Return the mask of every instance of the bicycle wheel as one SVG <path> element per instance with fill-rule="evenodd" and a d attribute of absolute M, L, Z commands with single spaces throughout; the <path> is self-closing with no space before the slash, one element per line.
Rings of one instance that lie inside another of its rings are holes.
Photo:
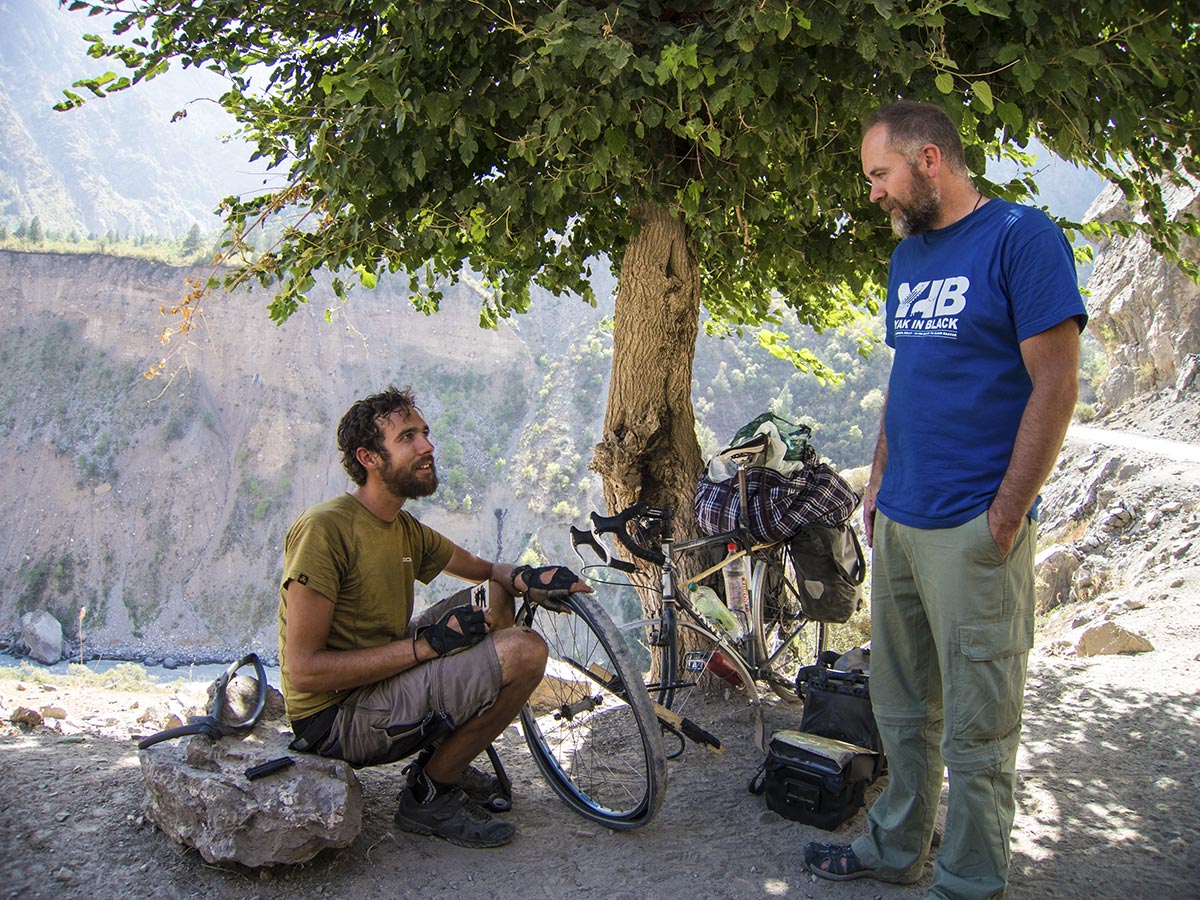
<path fill-rule="evenodd" d="M 661 732 L 640 674 L 611 619 L 592 594 L 572 594 L 572 613 L 555 613 L 531 606 L 524 620 L 544 637 L 550 650 L 546 675 L 520 714 L 522 730 L 538 769 L 558 796 L 582 816 L 617 830 L 635 829 L 652 820 L 661 807 L 667 784 L 666 764 Z"/>
<path fill-rule="evenodd" d="M 760 679 L 766 682 L 779 697 L 792 702 L 801 700 L 796 684 L 797 671 L 803 666 L 815 663 L 825 644 L 826 632 L 824 624 L 810 620 L 803 614 L 796 587 L 794 567 L 784 545 L 779 545 L 756 559 L 752 570 L 751 589 L 751 611 L 752 631 Z"/>
<path fill-rule="evenodd" d="M 647 687 L 652 698 L 685 722 L 663 721 L 663 728 L 673 733 L 680 747 L 668 757 L 678 757 L 689 739 L 716 751 L 728 737 L 727 726 L 718 723 L 727 721 L 732 703 L 748 705 L 753 711 L 753 740 L 761 745 L 762 719 L 754 679 L 737 649 L 723 644 L 713 632 L 689 619 L 686 613 L 680 611 L 674 631 L 674 641 L 669 640 L 670 630 L 662 618 L 640 620 L 621 626 L 622 633 L 631 644 L 637 645 L 636 654 L 654 661 Z"/>

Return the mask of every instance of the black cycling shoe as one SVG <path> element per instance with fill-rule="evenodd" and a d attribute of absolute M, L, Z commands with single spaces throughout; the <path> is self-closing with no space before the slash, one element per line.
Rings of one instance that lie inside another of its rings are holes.
<path fill-rule="evenodd" d="M 463 771 L 458 785 L 468 797 L 493 812 L 507 812 L 511 807 L 511 799 L 504 790 L 500 781 L 496 776 L 487 774 L 473 766 L 469 766 Z M 406 779 L 406 787 L 411 789 L 429 757 L 424 753 L 403 769 Z M 505 802 L 497 802 L 502 798 Z"/>
<path fill-rule="evenodd" d="M 461 789 L 456 787 L 424 803 L 417 801 L 411 789 L 407 788 L 401 793 L 394 819 L 396 826 L 409 832 L 440 837 L 456 845 L 469 848 L 486 848 L 502 846 L 512 840 L 516 827 L 493 816 L 465 795 Z"/>

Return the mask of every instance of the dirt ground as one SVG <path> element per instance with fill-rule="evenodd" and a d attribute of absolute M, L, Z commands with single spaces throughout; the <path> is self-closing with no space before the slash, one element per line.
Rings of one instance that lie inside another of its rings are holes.
<path fill-rule="evenodd" d="M 256 871 L 206 864 L 197 853 L 170 841 L 142 816 L 144 792 L 133 737 L 150 731 L 136 719 L 181 691 L 149 685 L 133 691 L 72 684 L 65 676 L 45 684 L 0 678 L 0 704 L 6 723 L 15 707 L 56 706 L 68 713 L 59 728 L 25 733 L 7 725 L 0 739 L 0 787 L 6 808 L 0 827 L 3 891 L 13 898 L 114 898 L 132 895 L 171 898 L 395 897 L 538 897 L 839 898 L 853 900 L 920 898 L 926 883 L 902 888 L 866 881 L 838 885 L 813 880 L 798 861 L 802 843 L 828 834 L 778 817 L 745 788 L 759 761 L 745 713 L 733 713 L 722 723 L 727 749 L 718 755 L 691 746 L 670 768 L 669 795 L 658 818 L 644 829 L 618 834 L 580 819 L 554 797 L 537 773 L 522 741 L 510 728 L 500 749 L 514 783 L 517 840 L 498 850 L 464 851 L 439 841 L 394 831 L 390 820 L 401 777 L 396 770 L 361 771 L 366 796 L 363 832 L 350 848 L 326 852 L 307 865 Z M 1200 582 L 1191 574 L 1190 600 L 1138 611 L 1139 623 L 1158 649 L 1148 654 L 1075 659 L 1040 654 L 1032 666 L 1022 753 L 1010 897 L 1090 900 L 1200 897 L 1200 789 L 1195 771 L 1200 749 L 1196 623 L 1200 621 Z M 768 710 L 768 729 L 796 725 L 796 709 L 778 703 Z M 849 839 L 861 831 L 861 812 L 834 834 Z M 197 687 L 181 698 L 198 703 Z"/>
<path fill-rule="evenodd" d="M 391 817 L 402 777 L 397 767 L 360 771 L 365 795 L 364 829 L 350 848 L 325 852 L 307 864 L 260 870 L 206 864 L 196 852 L 171 842 L 143 816 L 144 792 L 134 738 L 159 729 L 149 723 L 170 707 L 203 706 L 203 685 L 163 687 L 145 681 L 103 687 L 95 676 L 34 678 L 11 669 L 0 675 L 0 895 L 24 898 L 280 898 L 304 897 L 539 898 L 795 898 L 853 900 L 918 900 L 932 872 L 918 886 L 898 887 L 867 881 L 836 884 L 816 880 L 801 867 L 802 844 L 831 835 L 772 814 L 746 787 L 760 760 L 745 710 L 731 710 L 719 724 L 725 751 L 717 755 L 692 746 L 670 765 L 667 798 L 658 819 L 639 831 L 616 833 L 581 819 L 555 798 L 540 777 L 516 729 L 506 731 L 499 749 L 514 783 L 516 840 L 502 849 L 469 851 L 392 829 Z M 1046 619 L 1030 666 L 1009 898 L 1091 900 L 1200 898 L 1200 564 L 1189 540 L 1159 549 L 1149 535 L 1134 549 L 1162 557 L 1129 584 Z M 1151 653 L 1081 658 L 1054 649 L 1054 639 L 1077 622 L 1106 614 L 1154 643 Z M 9 722 L 17 707 L 54 710 L 45 727 L 26 732 Z M 767 731 L 797 725 L 799 709 L 778 702 L 766 709 Z M 862 830 L 862 811 L 832 835 L 849 841 Z M 1194 494 L 1199 480 L 1190 469 L 1168 480 Z M 1163 466 L 1145 465 L 1146 477 L 1163 481 Z M 1195 518 L 1194 496 L 1183 509 Z"/>

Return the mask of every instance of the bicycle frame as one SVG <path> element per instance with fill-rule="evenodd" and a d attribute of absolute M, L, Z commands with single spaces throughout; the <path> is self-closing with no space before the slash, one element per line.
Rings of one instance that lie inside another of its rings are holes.
<path fill-rule="evenodd" d="M 670 532 L 669 515 L 665 510 L 633 506 L 617 516 L 605 518 L 593 512 L 592 519 L 599 534 L 612 533 L 636 556 L 654 564 L 658 571 L 661 607 L 652 618 L 632 623 L 625 627 L 646 627 L 652 629 L 647 643 L 659 651 L 661 664 L 658 680 L 645 685 L 654 702 L 670 710 L 674 706 L 677 690 L 694 687 L 703 672 L 697 672 L 694 677 L 680 669 L 680 654 L 690 652 L 681 642 L 680 616 L 686 617 L 688 630 L 702 634 L 730 660 L 736 659 L 748 678 L 744 678 L 748 704 L 754 717 L 756 741 L 762 747 L 764 736 L 764 728 L 758 692 L 753 683 L 759 676 L 758 668 L 749 666 L 745 651 L 709 626 L 703 617 L 677 592 L 676 573 L 676 555 L 725 542 L 737 543 L 741 549 L 698 577 L 705 577 L 749 552 L 744 546 L 749 538 L 743 533 L 737 532 L 676 542 Z M 652 553 L 632 542 L 624 530 L 625 521 L 644 514 L 645 518 L 659 521 L 664 527 L 657 551 Z M 592 533 L 572 528 L 572 536 L 577 552 L 582 543 L 603 554 L 604 564 L 630 574 L 637 570 L 633 566 L 611 558 Z M 753 655 L 753 641 L 746 635 L 746 646 Z M 679 734 L 675 729 L 664 723 L 665 728 Z"/>
<path fill-rule="evenodd" d="M 572 542 L 578 554 L 582 545 L 590 546 L 606 565 L 630 575 L 640 572 L 649 578 L 657 570 L 662 607 L 646 619 L 624 626 L 645 628 L 645 645 L 661 661 L 657 679 L 646 686 L 653 699 L 664 707 L 671 708 L 679 691 L 696 687 L 706 672 L 689 664 L 681 669 L 681 655 L 690 652 L 682 638 L 702 639 L 709 647 L 711 659 L 719 653 L 738 674 L 738 684 L 745 682 L 746 697 L 753 708 L 760 747 L 763 735 L 761 703 L 755 683 L 760 680 L 785 697 L 795 700 L 788 682 L 780 679 L 774 668 L 799 641 L 804 630 L 814 625 L 818 651 L 824 640 L 824 625 L 801 618 L 790 628 L 784 618 L 774 617 L 775 631 L 768 642 L 763 626 L 767 617 L 765 604 L 769 585 L 758 580 L 780 570 L 772 557 L 781 545 L 780 541 L 758 542 L 749 531 L 745 513 L 747 507 L 746 462 L 766 446 L 765 435 L 746 444 L 728 450 L 722 455 L 737 466 L 740 506 L 738 528 L 725 533 L 680 541 L 673 539 L 669 511 L 638 503 L 611 517 L 592 512 L 593 530 L 584 531 L 571 527 Z M 688 579 L 694 585 L 749 555 L 760 564 L 752 566 L 753 585 L 749 585 L 751 623 L 745 636 L 733 639 L 707 621 L 678 590 L 677 567 L 680 555 L 721 545 L 733 545 L 729 555 Z M 612 556 L 596 535 L 611 534 L 635 557 L 652 565 L 649 571 Z M 632 522 L 655 535 L 632 538 L 627 527 Z M 783 588 L 796 598 L 796 587 L 783 575 Z"/>
<path fill-rule="evenodd" d="M 692 576 L 688 584 L 696 584 L 746 556 L 778 547 L 779 542 L 759 543 L 741 547 L 746 537 L 744 531 L 740 530 L 719 535 L 693 539 L 677 543 L 666 537 L 661 544 L 664 561 L 660 566 L 662 578 L 663 618 L 671 634 L 675 634 L 678 608 L 682 608 L 694 624 L 712 632 L 729 651 L 737 654 L 756 679 L 775 662 L 793 640 L 810 624 L 823 629 L 825 625 L 804 620 L 794 627 L 775 652 L 765 657 L 760 655 L 756 641 L 747 639 L 744 650 L 732 645 L 724 635 L 718 634 L 705 623 L 703 616 L 685 601 L 680 604 L 675 595 L 675 555 L 720 544 L 736 544 L 738 548 L 714 565 Z M 670 644 L 672 658 L 676 655 L 673 637 Z M 752 604 L 756 592 L 750 591 Z M 786 584 L 786 589 L 793 590 L 790 584 Z"/>

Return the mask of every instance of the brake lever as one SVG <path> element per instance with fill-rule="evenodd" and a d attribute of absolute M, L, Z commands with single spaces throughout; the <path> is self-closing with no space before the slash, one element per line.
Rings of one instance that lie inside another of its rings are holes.
<path fill-rule="evenodd" d="M 585 563 L 587 562 L 580 551 L 581 546 L 590 547 L 600 559 L 603 565 L 628 574 L 636 572 L 635 566 L 609 553 L 607 549 L 598 539 L 593 531 L 589 530 L 585 531 L 571 525 L 570 529 L 572 545 L 576 553 Z"/>
<path fill-rule="evenodd" d="M 571 541 L 573 548 L 582 561 L 587 562 L 580 550 L 581 545 L 590 547 L 602 563 L 606 564 L 610 561 L 607 549 L 599 541 L 591 530 L 583 530 L 571 525 L 570 529 Z"/>

